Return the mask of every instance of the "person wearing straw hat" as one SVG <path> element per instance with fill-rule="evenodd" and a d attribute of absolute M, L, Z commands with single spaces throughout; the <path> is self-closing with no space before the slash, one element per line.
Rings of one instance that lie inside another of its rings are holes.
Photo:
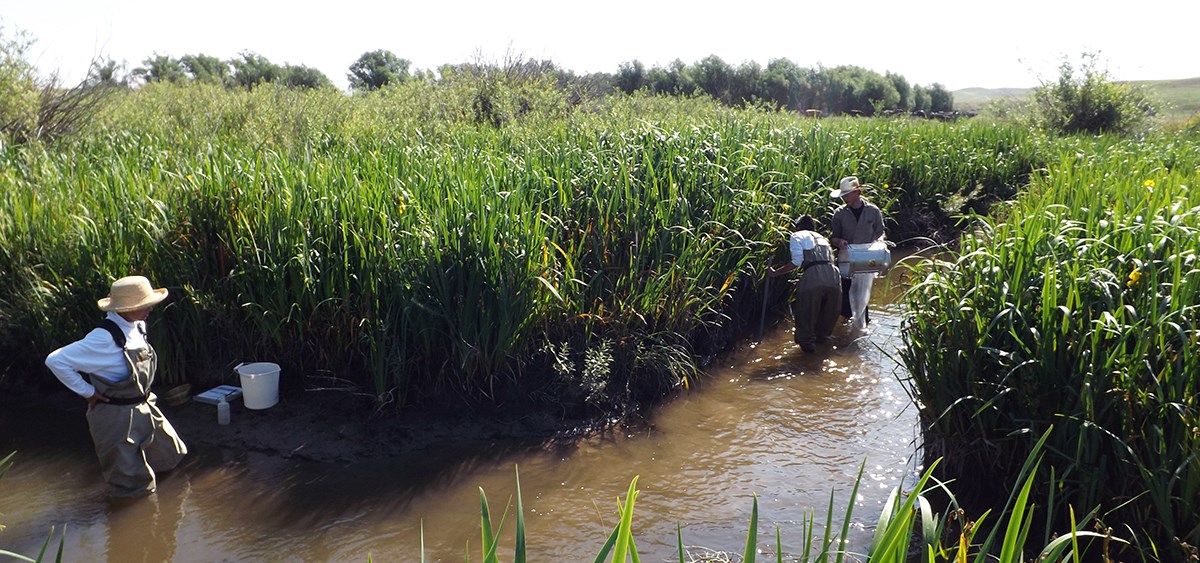
<path fill-rule="evenodd" d="M 187 448 L 156 404 L 156 396 L 150 391 L 157 365 L 157 355 L 146 339 L 146 320 L 154 306 L 167 298 L 168 289 L 154 288 L 144 276 L 129 276 L 113 281 L 109 295 L 97 301 L 99 309 L 107 313 L 106 318 L 82 339 L 62 347 L 49 354 L 45 362 L 53 374 L 68 388 L 88 402 L 87 421 L 103 474 L 113 496 L 121 497 L 138 496 L 155 492 L 157 473 L 173 469 L 187 452 Z"/>
<path fill-rule="evenodd" d="M 832 216 L 830 241 L 838 250 L 838 261 L 842 274 L 842 298 L 841 315 L 850 321 L 853 316 L 850 300 L 852 281 L 849 271 L 848 245 L 870 243 L 883 238 L 885 234 L 882 213 L 879 208 L 862 197 L 861 192 L 864 187 L 871 187 L 870 184 L 861 184 L 856 176 L 848 176 L 841 179 L 838 188 L 831 190 L 830 198 L 841 198 L 844 204 L 837 208 Z M 865 326 L 869 321 L 869 311 L 864 307 L 861 326 Z"/>
<path fill-rule="evenodd" d="M 829 241 L 816 231 L 815 221 L 807 214 L 794 221 L 794 231 L 789 238 L 791 261 L 783 266 L 769 268 L 766 273 L 770 276 L 782 275 L 801 267 L 803 273 L 796 287 L 792 308 L 794 327 L 794 340 L 807 354 L 816 352 L 815 344 L 826 342 L 832 332 L 837 319 L 840 288 L 838 269 L 833 265 L 833 253 Z"/>

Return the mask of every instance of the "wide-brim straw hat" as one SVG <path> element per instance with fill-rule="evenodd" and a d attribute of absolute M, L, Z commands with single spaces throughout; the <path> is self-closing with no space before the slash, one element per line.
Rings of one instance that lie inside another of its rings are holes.
<path fill-rule="evenodd" d="M 147 278 L 142 276 L 127 276 L 114 281 L 111 287 L 109 296 L 98 300 L 97 304 L 102 311 L 123 312 L 133 311 L 152 306 L 164 300 L 168 294 L 168 290 L 164 288 L 153 288 Z"/>
<path fill-rule="evenodd" d="M 860 191 L 863 187 L 856 176 L 849 176 L 841 179 L 839 183 L 839 187 L 831 190 L 830 195 L 831 198 L 839 198 L 856 191 Z"/>

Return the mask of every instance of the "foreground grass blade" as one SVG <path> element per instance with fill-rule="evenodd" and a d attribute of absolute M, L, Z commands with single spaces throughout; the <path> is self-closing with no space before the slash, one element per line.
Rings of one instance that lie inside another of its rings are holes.
<path fill-rule="evenodd" d="M 755 563 L 757 552 L 758 503 L 758 499 L 757 494 L 753 494 L 753 500 L 751 517 L 743 557 L 744 563 Z"/>
<path fill-rule="evenodd" d="M 516 474 L 516 509 L 517 513 L 516 526 L 516 536 L 514 550 L 514 563 L 526 563 L 526 547 L 525 526 L 524 513 L 520 485 L 519 472 L 519 468 L 513 467 Z"/>
<path fill-rule="evenodd" d="M 618 527 L 618 532 L 613 554 L 613 563 L 624 563 L 632 547 L 632 524 L 635 501 L 638 493 L 635 486 L 639 477 L 635 476 L 632 480 L 627 491 L 625 504 L 617 503 L 621 509 L 621 517 Z"/>

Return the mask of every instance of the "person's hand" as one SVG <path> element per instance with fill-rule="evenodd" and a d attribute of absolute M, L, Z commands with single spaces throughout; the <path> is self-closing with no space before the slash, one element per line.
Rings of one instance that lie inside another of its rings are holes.
<path fill-rule="evenodd" d="M 110 402 L 108 397 L 97 391 L 92 394 L 92 396 L 87 399 L 88 405 L 88 409 L 91 410 L 97 403 L 101 402 L 106 403 Z"/>
<path fill-rule="evenodd" d="M 848 240 L 839 238 L 837 239 L 835 244 L 839 250 L 845 250 L 848 246 Z"/>

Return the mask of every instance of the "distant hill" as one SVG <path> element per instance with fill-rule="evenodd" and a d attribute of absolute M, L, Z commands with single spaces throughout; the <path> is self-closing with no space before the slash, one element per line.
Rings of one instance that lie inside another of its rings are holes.
<path fill-rule="evenodd" d="M 1130 83 L 1146 87 L 1163 105 L 1162 114 L 1169 119 L 1186 119 L 1200 112 L 1200 77 L 1186 79 L 1168 80 L 1130 81 Z M 1034 88 L 967 88 L 952 91 L 956 111 L 979 111 L 993 101 L 1004 99 L 1020 99 L 1028 97 Z"/>
<path fill-rule="evenodd" d="M 1163 113 L 1169 118 L 1175 118 L 1186 119 L 1200 113 L 1200 77 L 1186 79 L 1153 81 L 1134 81 L 1130 83 L 1146 86 L 1165 106 Z"/>
<path fill-rule="evenodd" d="M 960 111 L 978 111 L 994 100 L 1010 98 L 1014 99 L 1025 98 L 1032 92 L 1034 88 L 980 88 L 976 87 L 952 91 L 955 110 Z"/>

